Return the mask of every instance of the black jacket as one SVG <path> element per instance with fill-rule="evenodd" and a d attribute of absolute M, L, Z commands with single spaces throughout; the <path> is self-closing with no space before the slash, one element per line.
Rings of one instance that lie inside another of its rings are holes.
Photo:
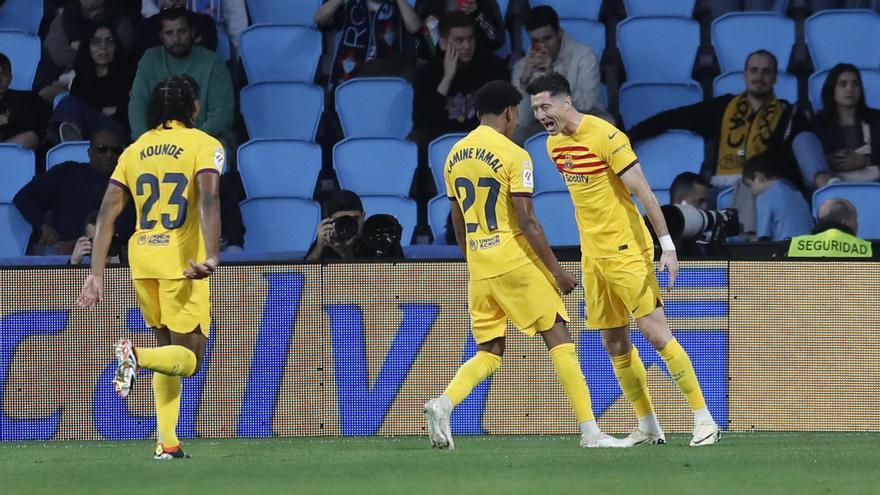
<path fill-rule="evenodd" d="M 414 77 L 414 100 L 413 121 L 415 130 L 433 129 L 437 135 L 454 132 L 468 132 L 477 127 L 479 121 L 474 110 L 473 97 L 474 93 L 487 82 L 498 80 L 509 81 L 510 77 L 506 64 L 495 56 L 476 53 L 470 64 L 465 68 L 459 68 L 446 96 L 437 92 L 437 87 L 444 76 L 442 52 L 418 69 Z"/>
<path fill-rule="evenodd" d="M 830 142 L 832 133 L 837 126 L 833 110 L 829 112 L 824 111 L 819 113 L 815 120 L 813 128 L 823 145 L 826 154 L 835 152 L 839 150 L 831 149 Z M 868 124 L 871 136 L 871 164 L 880 164 L 880 111 L 868 108 L 862 117 L 862 121 Z"/>
<path fill-rule="evenodd" d="M 688 130 L 702 136 L 707 142 L 706 153 L 701 173 L 704 177 L 712 177 L 717 169 L 718 147 L 723 127 L 723 116 L 728 104 L 738 95 L 723 95 L 706 101 L 662 112 L 635 125 L 628 132 L 630 139 L 634 142 L 650 138 L 672 129 Z M 791 147 L 792 140 L 798 133 L 809 129 L 809 121 L 804 113 L 784 100 L 780 100 L 785 107 L 777 127 L 772 135 L 766 152 L 777 157 L 780 161 L 782 168 L 779 173 L 800 188 L 803 188 L 803 180 L 795 162 Z"/>

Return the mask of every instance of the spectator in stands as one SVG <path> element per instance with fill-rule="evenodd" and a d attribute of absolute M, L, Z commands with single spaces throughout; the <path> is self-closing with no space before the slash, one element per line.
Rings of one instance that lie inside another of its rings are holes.
<path fill-rule="evenodd" d="M 769 155 L 761 154 L 750 158 L 743 166 L 742 180 L 756 199 L 757 217 L 757 236 L 759 240 L 769 240 L 778 241 L 808 233 L 813 227 L 813 221 L 809 206 L 800 191 L 786 179 L 779 177 L 777 164 Z"/>
<path fill-rule="evenodd" d="M 794 237 L 785 251 L 789 257 L 836 257 L 869 258 L 874 257 L 875 252 L 871 243 L 857 237 L 858 227 L 857 211 L 853 204 L 844 199 L 833 198 L 825 201 L 820 205 L 818 222 L 811 234 Z"/>
<path fill-rule="evenodd" d="M 402 258 L 403 254 L 399 241 L 389 249 L 389 254 L 381 255 L 367 245 L 363 235 L 366 215 L 360 197 L 355 193 L 346 189 L 333 192 L 323 205 L 323 219 L 317 228 L 316 239 L 307 252 L 305 259 L 311 261 L 320 261 L 338 259 L 370 259 L 379 257 Z"/>
<path fill-rule="evenodd" d="M 755 203 L 752 196 L 742 182 L 742 169 L 745 161 L 760 154 L 773 155 L 780 166 L 776 173 L 798 187 L 802 187 L 801 173 L 792 155 L 797 154 L 801 169 L 813 169 L 818 166 L 805 163 L 825 162 L 820 148 L 812 152 L 808 147 L 792 150 L 807 141 L 796 139 L 799 135 L 810 136 L 807 119 L 797 106 L 776 98 L 773 91 L 777 73 L 777 59 L 770 52 L 759 50 L 747 56 L 744 74 L 746 90 L 738 95 L 722 95 L 707 101 L 663 112 L 640 123 L 629 130 L 630 137 L 634 142 L 649 138 L 671 129 L 687 129 L 715 143 L 716 155 L 708 154 L 701 173 L 717 188 L 734 187 L 732 207 L 738 209 L 743 227 L 743 233 L 747 236 L 754 234 L 756 227 Z"/>
<path fill-rule="evenodd" d="M 821 142 L 830 167 L 816 172 L 821 178 L 847 182 L 875 182 L 880 180 L 880 121 L 880 111 L 867 107 L 860 73 L 858 68 L 850 64 L 838 64 L 830 70 L 822 88 L 822 97 L 823 109 L 818 113 L 815 125 L 815 130 Z"/>
<path fill-rule="evenodd" d="M 533 79 L 550 72 L 560 73 L 571 83 L 573 104 L 580 112 L 592 114 L 613 122 L 613 119 L 605 109 L 600 96 L 600 77 L 598 60 L 593 50 L 575 40 L 561 28 L 558 16 L 551 6 L 539 6 L 530 10 L 525 26 L 531 43 L 527 54 L 513 66 L 512 82 L 525 96 L 525 88 Z M 543 127 L 534 117 L 530 107 L 530 98 L 524 98 L 520 104 L 518 128 L 513 140 L 520 144 L 533 135 L 544 131 Z"/>
<path fill-rule="evenodd" d="M 17 91 L 9 88 L 13 77 L 11 62 L 5 54 L 0 53 L 0 142 L 15 144 L 31 149 L 37 149 L 49 119 L 50 109 L 49 105 L 36 94 L 30 91 Z"/>
<path fill-rule="evenodd" d="M 477 127 L 478 121 L 475 110 L 473 94 L 486 83 L 495 80 L 509 80 L 509 74 L 503 61 L 491 54 L 478 51 L 473 18 L 463 12 L 452 12 L 441 20 L 439 28 L 441 37 L 440 44 L 441 54 L 418 69 L 413 82 L 414 92 L 413 130 L 410 139 L 419 143 L 422 154 L 431 140 L 443 134 L 454 132 L 468 132 Z"/>
<path fill-rule="evenodd" d="M 670 203 L 675 205 L 686 204 L 702 210 L 708 209 L 708 199 L 711 185 L 706 179 L 699 175 L 691 172 L 684 172 L 675 177 L 670 187 Z"/>
<path fill-rule="evenodd" d="M 105 23 L 98 23 L 89 27 L 86 33 L 85 42 L 80 45 L 75 66 L 76 75 L 70 89 L 70 94 L 57 105 L 50 121 L 48 137 L 54 143 L 90 139 L 96 129 L 115 128 L 121 133 L 129 133 L 127 115 L 130 91 L 134 77 L 134 68 L 119 40 L 118 35 L 112 25 Z"/>
<path fill-rule="evenodd" d="M 124 136 L 113 130 L 100 130 L 94 133 L 88 150 L 89 164 L 67 162 L 57 165 L 28 183 L 15 195 L 13 202 L 23 216 L 34 228 L 37 234 L 34 254 L 71 254 L 89 214 L 99 208 L 110 177 L 125 146 Z"/>
<path fill-rule="evenodd" d="M 494 52 L 504 45 L 505 37 L 505 27 L 504 16 L 496 0 L 416 0 L 415 9 L 422 21 L 424 35 L 420 40 L 425 42 L 419 44 L 419 51 L 421 56 L 427 59 L 436 56 L 440 39 L 439 28 L 439 21 L 448 13 L 458 11 L 469 15 L 477 28 L 475 33 L 479 49 L 489 52 Z"/>
<path fill-rule="evenodd" d="M 187 0 L 159 0 L 159 12 L 140 21 L 136 29 L 136 39 L 133 51 L 136 60 L 139 60 L 146 50 L 150 48 L 161 46 L 162 42 L 160 35 L 161 27 L 161 11 L 172 8 L 186 8 Z M 193 43 L 209 50 L 216 52 L 218 43 L 216 26 L 213 19 L 210 15 L 193 12 L 189 12 L 189 20 L 193 30 Z"/>
<path fill-rule="evenodd" d="M 314 17 L 317 25 L 322 28 L 337 28 L 342 32 L 330 75 L 330 87 L 353 78 L 359 74 L 366 64 L 388 59 L 403 60 L 405 47 L 405 32 L 412 34 L 418 33 L 421 28 L 421 23 L 417 14 L 407 0 L 327 0 L 316 12 Z"/>
<path fill-rule="evenodd" d="M 248 17 L 245 0 L 186 0 L 187 7 L 193 12 L 209 15 L 215 22 L 223 25 L 234 50 L 237 54 L 242 32 L 248 27 Z M 141 15 L 145 18 L 152 17 L 160 12 L 159 2 L 163 0 L 142 0 Z"/>
<path fill-rule="evenodd" d="M 96 232 L 96 228 L 98 211 L 97 210 L 90 213 L 87 218 L 82 234 L 77 240 L 67 264 L 81 264 L 89 262 L 92 247 L 92 243 Z M 114 264 L 120 262 L 120 253 L 125 243 L 115 232 L 108 252 L 107 263 Z"/>
<path fill-rule="evenodd" d="M 233 122 L 235 103 L 230 75 L 225 65 L 216 54 L 204 48 L 193 45 L 193 33 L 188 10 L 180 8 L 172 8 L 161 12 L 161 34 L 163 46 L 147 50 L 139 63 L 131 93 L 129 108 L 129 120 L 133 138 L 137 138 L 147 130 L 146 110 L 151 90 L 161 80 L 174 75 L 187 74 L 198 83 L 200 90 L 199 111 L 195 121 L 196 127 L 222 141 L 228 141 Z"/>
<path fill-rule="evenodd" d="M 77 52 L 90 23 L 104 22 L 114 26 L 120 37 L 121 44 L 128 48 L 132 46 L 134 39 L 134 23 L 120 2 L 104 0 L 69 0 L 64 7 L 63 13 L 55 18 L 51 24 L 43 45 L 44 53 L 48 54 L 51 61 L 60 73 L 69 73 L 73 68 Z M 69 83 L 69 76 L 60 78 L 62 84 Z"/>

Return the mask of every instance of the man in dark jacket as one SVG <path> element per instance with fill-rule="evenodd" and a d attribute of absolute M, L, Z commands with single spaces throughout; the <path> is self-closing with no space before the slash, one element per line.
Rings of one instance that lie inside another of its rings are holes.
<path fill-rule="evenodd" d="M 82 231 L 89 214 L 99 209 L 108 181 L 125 146 L 123 137 L 113 130 L 99 130 L 93 135 L 88 152 L 90 160 L 88 164 L 66 162 L 53 167 L 45 174 L 37 177 L 27 184 L 15 195 L 13 202 L 23 216 L 35 229 L 37 238 L 34 250 L 36 254 L 70 254 Z"/>
<path fill-rule="evenodd" d="M 443 134 L 455 132 L 468 132 L 477 127 L 478 121 L 474 104 L 474 93 L 486 83 L 495 80 L 509 80 L 509 72 L 504 62 L 493 55 L 483 54 L 478 50 L 473 19 L 465 13 L 456 11 L 446 15 L 440 22 L 440 54 L 419 69 L 414 76 L 414 111 L 413 116 L 414 130 L 409 139 L 419 143 L 423 150 L 431 140 Z"/>
<path fill-rule="evenodd" d="M 804 187 L 800 171 L 795 161 L 792 146 L 796 136 L 809 128 L 809 122 L 797 106 L 776 98 L 773 90 L 777 75 L 777 59 L 770 52 L 759 50 L 749 55 L 746 61 L 744 76 L 747 90 L 738 95 L 722 95 L 707 101 L 663 112 L 636 125 L 628 131 L 633 142 L 653 137 L 671 129 L 683 129 L 695 132 L 711 142 L 709 149 L 715 151 L 707 154 L 701 174 L 709 179 L 716 188 L 734 187 L 733 206 L 739 210 L 744 233 L 754 232 L 756 227 L 754 201 L 748 189 L 743 186 L 741 176 L 744 163 L 750 158 L 763 154 L 772 157 L 777 164 L 777 176 L 787 179 L 800 188 Z M 799 158 L 811 159 L 811 153 L 798 153 Z M 819 148 L 816 159 L 824 160 Z M 810 170 L 816 167 L 802 167 Z"/>
<path fill-rule="evenodd" d="M 20 91 L 9 89 L 12 79 L 12 67 L 9 58 L 4 54 L 0 53 L 0 142 L 15 144 L 31 149 L 36 149 L 47 126 L 50 115 L 50 109 L 47 103 L 36 94 L 29 91 Z"/>

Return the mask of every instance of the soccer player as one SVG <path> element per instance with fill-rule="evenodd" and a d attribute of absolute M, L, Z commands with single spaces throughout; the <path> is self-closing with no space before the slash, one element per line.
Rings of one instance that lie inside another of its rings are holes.
<path fill-rule="evenodd" d="M 575 347 L 565 325 L 568 317 L 559 291 L 569 294 L 577 284 L 576 277 L 562 268 L 551 250 L 532 207 L 533 167 L 529 154 L 510 140 L 516 128 L 521 93 L 508 82 L 496 81 L 485 84 L 475 95 L 475 104 L 481 124 L 452 148 L 444 168 L 447 195 L 451 201 L 452 222 L 458 243 L 466 257 L 470 276 L 468 293 L 473 335 L 479 352 L 461 366 L 441 396 L 427 402 L 424 407 L 431 444 L 439 448 L 454 448 L 449 422 L 452 410 L 479 384 L 499 368 L 505 346 L 505 334 L 508 318 L 526 335 L 540 334 L 548 349 L 560 382 L 574 410 L 580 429 L 582 447 L 626 447 L 628 442 L 603 434 L 596 424 L 586 383 L 579 364 Z"/>
<path fill-rule="evenodd" d="M 181 393 L 181 378 L 197 373 L 203 358 L 210 327 L 208 276 L 217 270 L 220 230 L 219 177 L 224 165 L 224 151 L 220 142 L 192 126 L 199 109 L 199 91 L 196 81 L 185 75 L 163 79 L 152 90 L 148 111 L 149 130 L 122 154 L 107 189 L 99 213 L 92 253 L 91 273 L 85 282 L 77 304 L 91 308 L 103 299 L 103 274 L 115 220 L 132 194 L 137 210 L 137 229 L 129 241 L 129 257 L 132 276 L 142 314 L 148 326 L 154 329 L 159 347 L 135 347 L 124 337 L 116 345 L 117 371 L 113 383 L 120 398 L 128 396 L 138 368 L 153 370 L 158 442 L 154 459 L 163 460 L 189 457 L 181 448 L 176 433 Z"/>
<path fill-rule="evenodd" d="M 690 359 L 685 351 L 673 336 L 666 321 L 653 264 L 653 243 L 648 230 L 631 197 L 634 193 L 645 209 L 661 244 L 660 270 L 669 269 L 669 286 L 673 285 L 678 269 L 676 252 L 659 205 L 645 177 L 627 136 L 611 124 L 599 118 L 581 113 L 573 107 L 569 82 L 559 74 L 551 73 L 534 80 L 527 88 L 535 118 L 548 130 L 547 150 L 566 182 L 574 204 L 582 249 L 582 279 L 586 298 L 588 327 L 602 330 L 602 342 L 609 354 L 620 386 L 639 418 L 639 425 L 628 438 L 633 445 L 665 443 L 665 436 L 656 418 L 647 385 L 645 368 L 630 340 L 628 326 L 630 315 L 634 318 L 641 332 L 662 357 L 672 377 L 687 400 L 694 414 L 694 432 L 690 446 L 712 445 L 719 440 L 719 430 L 707 407 Z"/>

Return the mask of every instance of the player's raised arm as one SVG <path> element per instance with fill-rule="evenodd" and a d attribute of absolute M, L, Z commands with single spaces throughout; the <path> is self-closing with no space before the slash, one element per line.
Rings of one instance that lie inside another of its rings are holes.
<path fill-rule="evenodd" d="M 220 183 L 219 173 L 212 170 L 205 170 L 197 174 L 197 184 L 199 191 L 199 200 L 201 231 L 204 238 L 206 253 L 206 259 L 200 263 L 190 262 L 191 267 L 183 273 L 189 278 L 199 279 L 208 277 L 214 272 L 219 264 L 219 252 L 221 225 L 220 214 L 219 181 Z"/>
<path fill-rule="evenodd" d="M 106 265 L 107 256 L 114 232 L 115 221 L 121 213 L 129 199 L 128 191 L 123 184 L 111 180 L 106 191 L 96 220 L 96 231 L 92 246 L 91 259 L 91 272 L 84 284 L 81 294 L 77 301 L 78 305 L 82 307 L 91 307 L 103 300 L 103 276 Z"/>
<path fill-rule="evenodd" d="M 577 286 L 577 280 L 575 276 L 561 267 L 547 240 L 543 229 L 534 212 L 532 197 L 521 195 L 512 198 L 516 211 L 520 229 L 535 252 L 554 277 L 558 287 L 565 295 L 569 293 Z"/>
<path fill-rule="evenodd" d="M 620 173 L 619 177 L 630 192 L 636 196 L 642 205 L 658 237 L 663 251 L 660 261 L 660 270 L 669 269 L 669 287 L 673 286 L 678 270 L 678 263 L 674 244 L 670 235 L 658 201 L 646 179 L 639 163 L 636 162 Z"/>

